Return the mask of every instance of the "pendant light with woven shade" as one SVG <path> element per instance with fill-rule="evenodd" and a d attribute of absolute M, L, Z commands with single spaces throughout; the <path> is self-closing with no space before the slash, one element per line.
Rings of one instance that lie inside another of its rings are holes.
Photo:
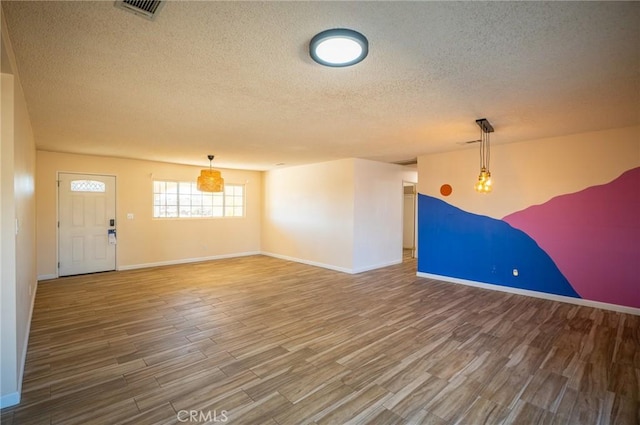
<path fill-rule="evenodd" d="M 212 160 L 214 159 L 214 155 L 207 155 L 210 162 L 209 169 L 202 169 L 200 175 L 197 179 L 197 189 L 202 192 L 224 192 L 224 180 L 221 175 L 220 171 L 212 169 Z"/>

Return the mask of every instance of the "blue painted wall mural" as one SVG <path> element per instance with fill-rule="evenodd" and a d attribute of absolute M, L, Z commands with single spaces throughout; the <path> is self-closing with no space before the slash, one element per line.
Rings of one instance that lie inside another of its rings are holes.
<path fill-rule="evenodd" d="M 498 219 L 468 212 L 435 197 L 419 194 L 418 209 L 418 272 L 553 294 L 640 308 L 640 168 L 635 168 L 606 184 L 587 188 L 579 192 L 558 196 L 541 205 L 527 208 Z M 519 276 L 512 275 L 515 268 Z"/>
<path fill-rule="evenodd" d="M 503 221 L 466 212 L 443 201 L 430 196 L 420 194 L 418 207 L 419 215 L 419 245 L 418 271 L 468 280 L 548 293 L 572 297 L 579 297 L 548 255 L 525 233 L 512 227 Z M 513 269 L 518 269 L 518 276 L 513 276 Z"/>

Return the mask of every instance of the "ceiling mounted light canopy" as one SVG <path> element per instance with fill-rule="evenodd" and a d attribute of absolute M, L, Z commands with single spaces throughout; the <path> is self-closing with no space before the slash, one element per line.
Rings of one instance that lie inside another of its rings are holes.
<path fill-rule="evenodd" d="M 490 133 L 495 131 L 486 118 L 476 120 L 476 122 L 479 126 L 481 130 L 480 147 L 480 173 L 477 181 L 475 185 L 475 190 L 481 193 L 489 193 L 492 189 L 492 180 L 489 166 L 490 160 Z"/>
<path fill-rule="evenodd" d="M 344 67 L 353 65 L 362 61 L 368 55 L 368 41 L 366 37 L 360 33 L 356 31 L 348 29 L 339 28 L 323 31 L 312 38 L 309 47 L 311 56 L 313 60 L 322 65 L 333 67 Z"/>
<path fill-rule="evenodd" d="M 224 180 L 221 176 L 220 171 L 212 169 L 212 160 L 214 159 L 214 155 L 207 155 L 210 162 L 210 166 L 209 169 L 202 169 L 200 175 L 197 179 L 197 189 L 202 192 L 224 192 Z"/>

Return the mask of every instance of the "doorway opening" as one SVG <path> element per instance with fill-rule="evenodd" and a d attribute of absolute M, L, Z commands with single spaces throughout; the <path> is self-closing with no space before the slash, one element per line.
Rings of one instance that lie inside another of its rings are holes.
<path fill-rule="evenodd" d="M 417 197 L 417 187 L 416 183 L 404 181 L 403 184 L 403 191 L 404 195 L 403 202 L 403 261 L 417 258 L 416 234 L 417 230 L 416 221 Z"/>

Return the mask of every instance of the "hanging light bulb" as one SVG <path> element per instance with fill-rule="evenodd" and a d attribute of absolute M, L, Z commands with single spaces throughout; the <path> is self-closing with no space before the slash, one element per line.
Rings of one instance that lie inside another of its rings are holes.
<path fill-rule="evenodd" d="M 492 187 L 491 173 L 485 169 L 487 168 L 482 167 L 477 181 L 474 187 L 476 191 L 483 193 L 487 193 L 491 191 Z"/>
<path fill-rule="evenodd" d="M 491 173 L 488 171 L 487 170 L 485 182 L 484 184 L 485 188 L 485 192 L 490 192 L 492 189 L 492 182 Z"/>
<path fill-rule="evenodd" d="M 474 186 L 475 190 L 481 193 L 489 193 L 492 189 L 492 182 L 491 173 L 489 169 L 490 155 L 490 146 L 489 133 L 493 132 L 494 130 L 490 123 L 485 119 L 480 119 L 475 121 L 480 127 L 481 131 L 480 146 L 480 173 L 478 177 L 478 180 Z"/>

